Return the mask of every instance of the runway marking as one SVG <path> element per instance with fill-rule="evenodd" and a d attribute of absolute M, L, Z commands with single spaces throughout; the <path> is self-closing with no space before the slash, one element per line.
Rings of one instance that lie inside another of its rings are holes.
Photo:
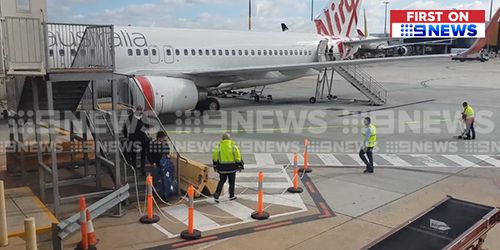
<path fill-rule="evenodd" d="M 332 154 L 318 154 L 318 156 L 326 165 L 333 166 L 342 166 L 343 164 Z"/>
<path fill-rule="evenodd" d="M 458 164 L 463 167 L 471 167 L 475 165 L 477 165 L 476 164 L 461 157 L 457 155 L 441 155 L 444 157 Z"/>
<path fill-rule="evenodd" d="M 496 159 L 491 156 L 485 155 L 475 155 L 473 156 L 487 163 L 492 165 L 494 167 L 500 167 L 500 161 Z"/>
<path fill-rule="evenodd" d="M 378 155 L 386 160 L 395 166 L 403 166 L 407 167 L 412 166 L 412 165 L 395 155 L 391 154 L 378 154 Z"/>
<path fill-rule="evenodd" d="M 195 226 L 195 228 L 201 231 L 205 231 L 215 229 L 220 227 L 220 225 L 216 222 L 212 220 L 195 209 L 194 212 L 194 216 L 197 220 L 194 220 Z M 187 216 L 188 207 L 184 204 L 180 204 L 176 206 L 162 208 L 163 212 L 164 211 L 175 218 L 182 218 Z M 188 222 L 187 220 L 182 222 L 185 224 L 186 226 Z"/>
<path fill-rule="evenodd" d="M 447 166 L 430 157 L 426 155 L 410 155 L 413 157 L 418 158 L 416 159 L 421 159 L 423 163 L 427 166 L 432 167 L 445 167 Z"/>
<path fill-rule="evenodd" d="M 228 201 L 230 202 L 224 202 L 216 204 L 216 207 L 243 221 L 247 220 L 251 218 L 250 216 L 253 211 L 253 210 L 244 205 L 238 202 L 232 201 Z"/>
<path fill-rule="evenodd" d="M 173 238 L 177 236 L 169 232 L 164 228 L 159 225 L 160 224 L 154 223 L 151 225 L 154 227 L 162 233 L 166 235 L 169 238 Z"/>

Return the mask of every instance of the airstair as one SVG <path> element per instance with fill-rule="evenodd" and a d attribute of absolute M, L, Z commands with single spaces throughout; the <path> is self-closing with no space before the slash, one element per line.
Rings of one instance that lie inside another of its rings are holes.
<path fill-rule="evenodd" d="M 334 65 L 320 69 L 318 74 L 316 87 L 314 96 L 310 98 L 310 103 L 315 103 L 320 100 L 332 100 L 336 98 L 333 94 L 333 84 L 335 77 L 335 72 L 352 85 L 356 89 L 366 97 L 368 98 L 368 104 L 373 105 L 383 105 L 387 103 L 388 99 L 388 94 L 386 89 L 370 75 L 362 69 L 360 65 L 350 64 L 343 65 L 345 66 Z M 321 40 L 318 46 L 317 53 L 318 62 L 326 62 L 330 60 L 335 60 L 334 55 L 327 55 L 328 40 Z"/>

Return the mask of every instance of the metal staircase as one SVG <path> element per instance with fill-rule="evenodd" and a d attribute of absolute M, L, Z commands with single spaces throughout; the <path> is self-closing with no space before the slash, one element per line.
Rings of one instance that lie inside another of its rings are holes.
<path fill-rule="evenodd" d="M 346 80 L 354 87 L 369 99 L 371 105 L 383 105 L 387 103 L 388 96 L 387 91 L 384 87 L 365 71 L 363 71 L 359 65 L 347 65 L 345 66 L 334 66 L 334 70 L 339 74 Z"/>
<path fill-rule="evenodd" d="M 58 110 L 75 111 L 78 107 L 84 93 L 89 85 L 90 81 L 75 81 L 71 82 L 53 82 L 53 88 L 54 110 Z M 33 99 L 32 86 L 25 83 L 23 89 L 20 99 L 19 98 L 18 110 L 31 110 L 33 106 Z M 48 105 L 47 101 L 46 88 L 42 87 L 39 92 L 39 110 L 48 110 Z M 27 79 L 28 82 L 31 79 Z M 41 84 L 44 85 L 43 81 Z"/>

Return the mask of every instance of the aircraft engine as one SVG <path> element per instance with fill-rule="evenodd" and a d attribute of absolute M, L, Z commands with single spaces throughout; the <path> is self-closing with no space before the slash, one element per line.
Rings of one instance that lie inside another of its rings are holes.
<path fill-rule="evenodd" d="M 197 87 L 193 81 L 187 79 L 158 76 L 136 76 L 135 81 L 142 90 L 146 98 L 154 109 L 158 114 L 169 113 L 194 109 L 197 106 L 198 102 L 203 100 L 205 91 L 199 91 Z"/>
<path fill-rule="evenodd" d="M 399 56 L 404 56 L 408 55 L 408 48 L 404 46 L 400 46 L 402 47 L 397 48 L 397 52 Z"/>

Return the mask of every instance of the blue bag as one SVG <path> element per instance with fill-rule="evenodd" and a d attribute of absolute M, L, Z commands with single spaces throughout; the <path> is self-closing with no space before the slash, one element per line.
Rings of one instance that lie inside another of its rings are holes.
<path fill-rule="evenodd" d="M 166 198 L 177 195 L 178 186 L 175 178 L 174 177 L 174 165 L 168 157 L 163 156 L 161 160 L 160 159 L 160 164 L 155 170 L 154 183 L 155 187 L 160 195 Z"/>

